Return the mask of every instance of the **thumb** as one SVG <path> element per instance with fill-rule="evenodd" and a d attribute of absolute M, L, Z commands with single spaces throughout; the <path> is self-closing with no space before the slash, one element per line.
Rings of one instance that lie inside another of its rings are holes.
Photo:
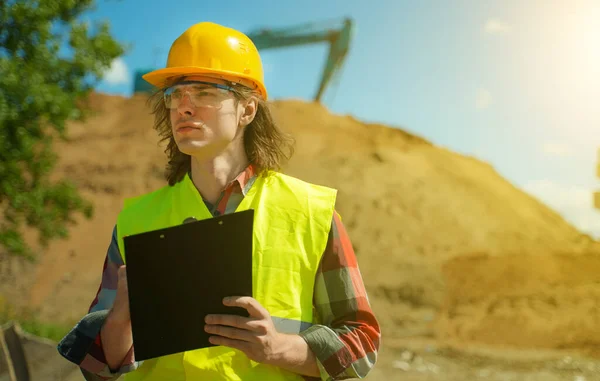
<path fill-rule="evenodd" d="M 118 281 L 119 283 L 124 282 L 125 286 L 127 283 L 127 278 L 126 267 L 127 266 L 123 265 L 119 267 L 118 272 Z"/>

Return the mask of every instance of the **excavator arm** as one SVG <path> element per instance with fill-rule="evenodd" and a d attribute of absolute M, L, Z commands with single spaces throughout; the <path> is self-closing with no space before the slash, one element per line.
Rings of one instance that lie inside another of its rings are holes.
<path fill-rule="evenodd" d="M 329 42 L 329 53 L 314 100 L 320 102 L 324 92 L 335 74 L 340 70 L 344 62 L 348 52 L 352 35 L 353 24 L 351 19 L 345 19 L 342 27 L 338 29 L 334 29 L 330 27 L 317 27 L 315 23 L 292 28 L 272 29 L 265 29 L 247 34 L 259 50 L 263 50 L 325 42 Z"/>

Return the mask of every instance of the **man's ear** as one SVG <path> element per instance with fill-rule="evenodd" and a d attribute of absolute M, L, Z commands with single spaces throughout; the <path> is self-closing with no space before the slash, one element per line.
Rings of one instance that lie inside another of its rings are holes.
<path fill-rule="evenodd" d="M 250 97 L 248 100 L 242 103 L 243 110 L 242 111 L 242 115 L 240 121 L 240 126 L 244 127 L 250 124 L 254 119 L 256 115 L 258 108 L 258 99 L 255 97 Z"/>

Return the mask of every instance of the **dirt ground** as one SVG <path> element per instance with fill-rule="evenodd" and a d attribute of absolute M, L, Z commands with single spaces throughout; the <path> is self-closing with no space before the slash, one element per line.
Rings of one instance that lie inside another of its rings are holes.
<path fill-rule="evenodd" d="M 369 379 L 380 380 L 600 380 L 600 331 L 600 244 L 574 228 L 552 210 L 501 177 L 490 164 L 449 151 L 401 129 L 361 122 L 350 116 L 334 115 L 318 104 L 290 100 L 271 103 L 276 120 L 297 139 L 295 156 L 284 169 L 286 173 L 340 190 L 337 207 L 350 234 L 373 306 L 382 326 L 384 336 L 380 362 Z M 58 147 L 61 157 L 55 177 L 67 176 L 78 184 L 83 195 L 95 203 L 95 217 L 91 220 L 79 219 L 68 240 L 53 242 L 34 265 L 0 254 L 0 302 L 35 310 L 43 320 L 71 324 L 84 314 L 99 285 L 104 257 L 123 198 L 147 192 L 163 185 L 164 154 L 151 127 L 152 120 L 141 96 L 130 98 L 96 95 L 92 99 L 97 114 L 84 124 L 72 124 L 68 141 Z"/>
<path fill-rule="evenodd" d="M 600 379 L 600 360 L 573 355 L 567 351 L 547 350 L 520 350 L 484 347 L 466 347 L 454 344 L 442 343 L 438 340 L 423 338 L 408 338 L 396 343 L 390 342 L 386 345 L 376 367 L 366 379 L 376 381 L 398 380 L 403 381 L 453 381 L 476 380 L 507 381 L 590 381 Z M 32 380 L 41 381 L 84 381 L 83 376 L 75 366 L 65 361 L 58 355 L 52 342 L 33 337 L 25 337 L 23 343 L 30 364 Z M 0 381 L 9 381 L 6 377 L 0 369 Z"/>
<path fill-rule="evenodd" d="M 526 350 L 503 349 L 486 347 L 457 348 L 450 345 L 441 345 L 437 340 L 421 340 L 413 338 L 405 341 L 401 344 L 388 346 L 389 355 L 383 357 L 368 379 L 377 380 L 426 381 L 452 381 L 475 380 L 510 381 L 587 381 L 600 379 L 600 360 L 584 357 L 574 356 L 568 352 L 556 351 Z"/>

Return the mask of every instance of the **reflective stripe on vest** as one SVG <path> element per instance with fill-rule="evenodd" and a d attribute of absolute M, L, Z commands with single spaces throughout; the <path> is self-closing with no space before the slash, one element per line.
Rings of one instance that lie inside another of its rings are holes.
<path fill-rule="evenodd" d="M 315 324 L 313 313 L 313 295 L 315 275 L 326 246 L 331 225 L 336 196 L 336 190 L 315 185 L 272 171 L 268 176 L 259 176 L 238 207 L 236 211 L 255 209 L 253 247 L 253 297 L 269 312 L 278 331 L 283 333 L 296 334 Z M 125 375 L 125 379 L 150 381 L 159 380 L 304 380 L 301 376 L 275 367 L 251 361 L 240 351 L 226 347 L 219 346 L 185 352 L 146 361 L 136 370 Z M 187 174 L 182 181 L 172 186 L 166 186 L 154 192 L 126 201 L 125 206 L 118 218 L 117 229 L 119 247 L 125 264 L 127 259 L 123 244 L 124 236 L 181 224 L 190 217 L 200 220 L 213 217 Z"/>

